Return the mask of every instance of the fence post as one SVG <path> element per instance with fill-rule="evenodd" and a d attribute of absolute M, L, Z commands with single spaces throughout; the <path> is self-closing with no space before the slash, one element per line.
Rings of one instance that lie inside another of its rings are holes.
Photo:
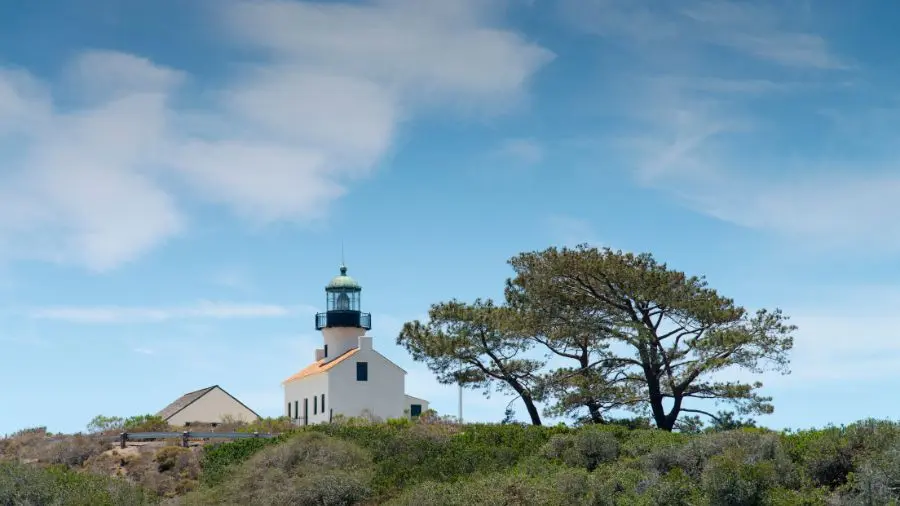
<path fill-rule="evenodd" d="M 126 449 L 127 436 L 127 432 L 122 432 L 120 435 L 120 448 L 124 449 L 125 447 Z"/>
<path fill-rule="evenodd" d="M 182 446 L 186 449 L 189 445 L 188 446 L 189 432 L 185 430 L 182 434 Z"/>

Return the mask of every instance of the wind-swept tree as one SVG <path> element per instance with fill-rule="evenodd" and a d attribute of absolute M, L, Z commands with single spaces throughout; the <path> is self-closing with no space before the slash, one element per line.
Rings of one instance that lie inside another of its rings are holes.
<path fill-rule="evenodd" d="M 424 362 L 442 384 L 459 384 L 474 390 L 482 390 L 487 396 L 493 391 L 512 392 L 523 401 L 533 425 L 541 425 L 540 414 L 535 405 L 536 397 L 536 374 L 543 366 L 543 362 L 523 357 L 531 344 L 517 333 L 522 326 L 515 321 L 516 314 L 508 308 L 496 305 L 490 300 L 483 301 L 479 299 L 472 304 L 466 304 L 455 300 L 432 305 L 429 311 L 429 322 L 423 323 L 418 320 L 404 324 L 396 343 L 407 349 L 415 360 Z"/>
<path fill-rule="evenodd" d="M 656 262 L 650 254 L 636 255 L 581 245 L 575 248 L 551 248 L 540 252 L 524 253 L 510 260 L 516 276 L 507 282 L 507 301 L 554 353 L 572 348 L 573 336 L 590 335 L 583 346 L 596 348 L 589 368 L 603 374 L 588 381 L 581 375 L 555 371 L 550 377 L 556 381 L 557 389 L 576 393 L 557 398 L 559 410 L 586 405 L 591 399 L 601 405 L 650 414 L 658 428 L 672 431 L 681 413 L 717 416 L 685 403 L 693 398 L 732 404 L 739 415 L 772 413 L 771 398 L 757 393 L 762 384 L 723 380 L 720 374 L 727 369 L 744 369 L 757 374 L 770 367 L 787 374 L 788 352 L 792 347 L 794 328 L 780 310 L 759 310 L 754 315 L 708 288 L 704 278 L 690 277 Z"/>

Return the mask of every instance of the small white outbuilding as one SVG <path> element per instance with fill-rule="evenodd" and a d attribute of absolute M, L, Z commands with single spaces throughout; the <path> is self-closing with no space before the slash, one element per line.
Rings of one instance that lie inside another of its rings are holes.
<path fill-rule="evenodd" d="M 372 337 L 364 334 L 371 329 L 371 315 L 360 311 L 361 286 L 347 274 L 347 268 L 342 265 L 339 273 L 326 287 L 327 311 L 316 315 L 316 329 L 323 333 L 323 347 L 315 351 L 314 362 L 284 381 L 285 415 L 299 425 L 327 422 L 337 415 L 346 417 L 371 416 L 382 419 L 416 417 L 429 409 L 427 400 L 405 395 L 405 371 L 372 348 Z"/>
<path fill-rule="evenodd" d="M 259 415 L 216 384 L 209 387 L 194 391 L 183 395 L 156 414 L 172 426 L 182 426 L 193 423 L 200 423 L 205 424 L 220 423 L 227 418 L 236 421 L 250 423 L 260 419 Z"/>

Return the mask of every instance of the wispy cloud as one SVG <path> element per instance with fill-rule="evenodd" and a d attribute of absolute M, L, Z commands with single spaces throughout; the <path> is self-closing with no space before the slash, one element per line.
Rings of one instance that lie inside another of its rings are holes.
<path fill-rule="evenodd" d="M 88 307 L 51 307 L 35 309 L 28 314 L 34 319 L 60 320 L 75 323 L 128 323 L 141 322 L 148 323 L 182 319 L 218 319 L 283 317 L 300 312 L 313 313 L 315 308 L 303 306 L 297 307 L 269 304 L 242 304 L 211 302 L 202 302 L 191 306 L 175 307 L 134 307 L 112 306 Z"/>
<path fill-rule="evenodd" d="M 881 102 L 871 96 L 878 88 L 853 86 L 859 66 L 836 53 L 822 35 L 815 33 L 815 13 L 778 0 L 767 2 L 622 2 L 614 0 L 590 1 L 598 16 L 581 16 L 571 22 L 611 43 L 619 44 L 638 56 L 627 71 L 631 77 L 629 89 L 618 89 L 614 100 L 622 104 L 623 128 L 616 137 L 605 139 L 605 147 L 615 149 L 640 184 L 666 192 L 688 207 L 727 222 L 772 233 L 807 248 L 871 251 L 900 248 L 900 208 L 892 204 L 900 195 L 900 180 L 894 168 L 896 127 L 884 117 L 898 118 L 900 107 L 886 112 L 884 102 L 897 103 L 886 94 Z M 849 99 L 878 104 L 879 126 L 848 136 L 847 126 L 873 121 L 866 106 L 840 110 L 831 122 L 822 122 L 822 109 Z M 881 141 L 876 150 L 864 140 L 874 134 Z M 722 49 L 728 52 L 739 65 L 732 65 L 723 60 Z M 783 143 L 803 132 L 801 143 Z M 854 153 L 855 138 L 866 148 Z M 786 71 L 786 67 L 808 69 L 801 73 Z"/>
<path fill-rule="evenodd" d="M 638 46 L 643 49 L 665 47 L 667 55 L 673 49 L 693 50 L 709 46 L 730 50 L 758 61 L 790 67 L 832 70 L 846 69 L 850 66 L 832 51 L 823 37 L 809 31 L 791 27 L 791 17 L 801 14 L 796 2 L 781 1 L 753 2 L 692 0 L 688 1 L 578 0 L 566 0 L 560 3 L 564 16 L 575 26 L 584 31 Z"/>
<path fill-rule="evenodd" d="M 282 220 L 304 223 L 320 219 L 357 179 L 368 176 L 392 144 L 397 131 L 407 119 L 439 109 L 484 115 L 504 112 L 523 103 L 530 77 L 554 57 L 551 52 L 494 23 L 500 3 L 463 1 L 454 3 L 393 0 L 362 4 L 229 0 L 217 4 L 208 19 L 229 43 L 263 56 L 224 82 L 211 83 L 138 56 L 109 51 L 88 51 L 78 54 L 61 73 L 73 108 L 61 108 L 53 93 L 60 83 L 46 83 L 25 72 L 0 68 L 0 141 L 14 138 L 22 155 L 4 162 L 10 169 L 0 179 L 0 249 L 5 255 L 79 264 L 100 272 L 118 267 L 185 230 L 190 220 L 170 183 L 176 183 L 179 194 L 225 206 L 241 217 L 260 223 Z M 203 111 L 183 107 L 187 98 L 186 80 L 209 92 L 210 101 Z"/>

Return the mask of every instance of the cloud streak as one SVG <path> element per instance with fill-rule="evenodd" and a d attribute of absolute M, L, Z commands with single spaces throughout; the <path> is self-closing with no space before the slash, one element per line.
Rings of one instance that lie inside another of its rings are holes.
<path fill-rule="evenodd" d="M 877 136 L 885 141 L 877 150 L 868 145 L 855 152 L 853 141 L 844 129 L 873 115 L 866 107 L 853 108 L 823 122 L 823 108 L 837 100 L 872 100 L 872 86 L 856 87 L 860 65 L 835 53 L 823 36 L 815 33 L 815 14 L 784 2 L 623 2 L 611 0 L 592 0 L 597 16 L 569 17 L 576 26 L 636 55 L 634 66 L 628 69 L 630 87 L 615 90 L 625 128 L 605 139 L 604 145 L 615 150 L 640 185 L 666 192 L 687 207 L 737 226 L 761 230 L 801 246 L 806 250 L 869 251 L 900 249 L 900 208 L 893 204 L 900 195 L 900 179 L 895 174 L 893 140 L 896 135 L 891 124 L 878 124 Z M 879 110 L 878 118 L 899 112 Z"/>
<path fill-rule="evenodd" d="M 29 316 L 34 319 L 66 321 L 72 323 L 93 324 L 138 323 L 160 323 L 172 320 L 195 319 L 220 319 L 285 317 L 299 312 L 314 313 L 316 309 L 309 307 L 293 307 L 270 304 L 239 304 L 204 301 L 191 306 L 175 307 L 130 307 L 118 306 L 76 307 L 68 306 L 39 308 L 29 312 Z"/>

